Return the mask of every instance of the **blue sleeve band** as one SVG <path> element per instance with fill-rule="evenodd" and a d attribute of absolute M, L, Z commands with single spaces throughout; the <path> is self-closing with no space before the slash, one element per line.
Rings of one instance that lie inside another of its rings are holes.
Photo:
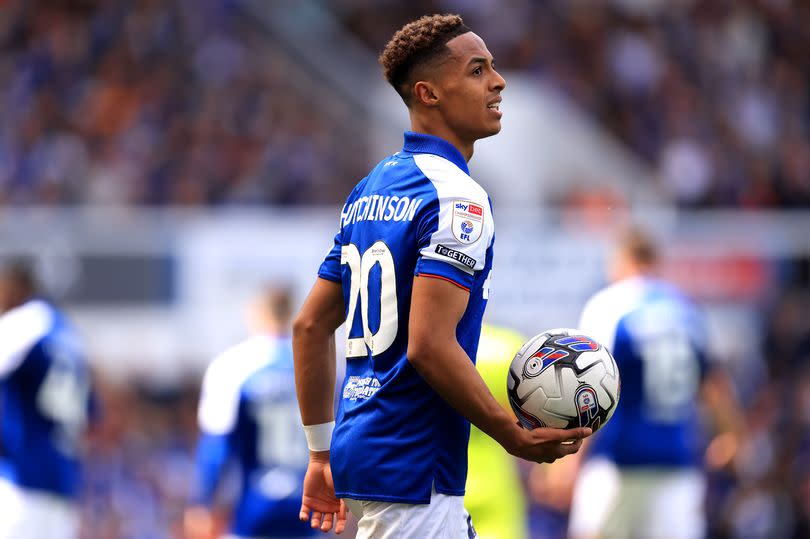
<path fill-rule="evenodd" d="M 462 270 L 451 264 L 442 262 L 435 260 L 422 257 L 418 261 L 414 273 L 416 275 L 433 276 L 447 280 L 460 287 L 469 291 L 473 287 L 474 276 Z"/>
<path fill-rule="evenodd" d="M 340 282 L 342 278 L 341 275 L 341 253 L 342 247 L 339 240 L 340 233 L 335 238 L 335 243 L 318 270 L 318 276 L 324 279 L 332 281 Z"/>

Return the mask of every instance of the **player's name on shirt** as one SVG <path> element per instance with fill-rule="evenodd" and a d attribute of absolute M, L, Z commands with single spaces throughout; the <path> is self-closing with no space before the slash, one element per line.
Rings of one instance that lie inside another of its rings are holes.
<path fill-rule="evenodd" d="M 387 196 L 379 195 L 362 196 L 352 203 L 345 204 L 341 212 L 341 222 L 343 227 L 362 221 L 412 221 L 418 208 L 423 202 L 423 198 L 411 198 L 407 196 L 401 196 L 391 195 Z"/>

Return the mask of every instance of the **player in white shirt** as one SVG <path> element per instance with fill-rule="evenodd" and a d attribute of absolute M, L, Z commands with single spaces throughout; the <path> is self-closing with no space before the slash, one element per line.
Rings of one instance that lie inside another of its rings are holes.
<path fill-rule="evenodd" d="M 0 267 L 0 539 L 69 539 L 77 536 L 79 523 L 77 500 L 80 490 L 83 439 L 94 410 L 91 376 L 78 335 L 65 316 L 51 303 L 38 296 L 33 274 L 24 264 L 13 263 Z"/>
<path fill-rule="evenodd" d="M 449 537 L 455 539 L 476 537 L 463 503 L 467 466 L 467 446 L 472 422 L 514 455 L 543 463 L 577 451 L 590 429 L 521 429 L 510 414 L 499 405 L 474 367 L 482 318 L 488 296 L 495 232 L 490 202 L 485 190 L 472 179 L 467 165 L 477 140 L 499 133 L 501 92 L 506 87 L 483 40 L 468 29 L 457 15 L 435 15 L 411 22 L 395 34 L 380 57 L 386 77 L 408 106 L 412 124 L 401 151 L 384 159 L 355 187 L 343 207 L 333 247 L 320 267 L 318 278 L 295 323 L 293 337 L 297 390 L 310 450 L 300 517 L 323 530 L 343 530 L 346 502 L 358 519 L 358 539 Z M 347 329 L 346 369 L 336 421 L 333 408 L 335 377 L 334 332 L 345 321 Z"/>
<path fill-rule="evenodd" d="M 229 519 L 229 538 L 294 538 L 311 536 L 315 532 L 297 517 L 308 453 L 296 401 L 290 333 L 291 299 L 286 290 L 271 288 L 262 293 L 252 305 L 250 320 L 252 336 L 217 356 L 207 368 L 203 381 L 199 409 L 200 436 L 197 451 L 197 484 L 192 505 L 186 512 L 186 534 L 189 539 L 210 537 L 216 493 L 228 463 L 236 463 L 241 485 Z"/>
<path fill-rule="evenodd" d="M 621 376 L 621 398 L 610 424 L 590 438 L 581 456 L 582 461 L 574 491 L 568 535 L 575 539 L 607 538 L 612 539 L 699 539 L 706 534 L 704 509 L 705 479 L 702 463 L 706 437 L 698 408 L 701 394 L 712 400 L 710 408 L 714 419 L 724 418 L 724 429 L 737 423 L 739 414 L 727 378 L 708 362 L 709 343 L 702 314 L 676 287 L 656 276 L 658 250 L 649 237 L 638 228 L 623 233 L 617 245 L 610 266 L 612 283 L 589 299 L 582 313 L 579 328 L 609 349 L 616 360 Z"/>

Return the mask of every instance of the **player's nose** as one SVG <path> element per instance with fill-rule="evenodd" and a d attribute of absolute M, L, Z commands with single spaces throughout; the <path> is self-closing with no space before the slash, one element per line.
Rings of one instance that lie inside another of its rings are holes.
<path fill-rule="evenodd" d="M 493 70 L 493 74 L 492 89 L 497 91 L 501 91 L 505 89 L 506 85 L 506 81 L 497 71 Z"/>

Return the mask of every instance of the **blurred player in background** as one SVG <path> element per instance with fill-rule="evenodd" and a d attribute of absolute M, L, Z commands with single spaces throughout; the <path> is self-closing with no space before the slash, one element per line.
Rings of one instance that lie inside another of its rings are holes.
<path fill-rule="evenodd" d="M 198 486 L 195 495 L 196 505 L 187 510 L 185 518 L 186 534 L 193 539 L 211 538 L 215 532 L 214 504 L 216 491 L 229 462 L 236 462 L 239 471 L 240 491 L 230 516 L 229 537 L 252 538 L 286 538 L 311 536 L 315 532 L 297 517 L 302 492 L 301 487 L 307 463 L 307 450 L 296 399 L 290 334 L 291 298 L 286 290 L 269 288 L 251 305 L 250 322 L 252 337 L 226 351 L 212 361 L 204 375 L 198 414 L 201 433 L 197 451 Z"/>
<path fill-rule="evenodd" d="M 0 267 L 0 429 L 0 539 L 57 539 L 78 537 L 79 515 L 76 501 L 80 490 L 82 446 L 94 407 L 91 375 L 78 334 L 65 317 L 54 305 L 38 296 L 34 274 L 25 264 L 14 262 Z"/>
<path fill-rule="evenodd" d="M 706 483 L 702 467 L 704 436 L 699 407 L 699 396 L 704 396 L 721 429 L 736 429 L 738 414 L 727 378 L 707 363 L 708 339 L 701 315 L 678 289 L 656 277 L 657 249 L 651 238 L 639 229 L 630 229 L 620 237 L 611 260 L 609 271 L 612 284 L 589 300 L 582 313 L 579 329 L 605 345 L 614 355 L 621 374 L 621 396 L 617 410 L 610 423 L 589 441 L 581 456 L 583 460 L 574 489 L 569 531 L 571 538 L 699 538 L 705 536 L 704 500 Z"/>
<path fill-rule="evenodd" d="M 472 516 L 479 539 L 527 539 L 527 503 L 517 461 L 502 448 L 499 444 L 476 427 L 472 425 L 469 444 L 469 468 L 466 487 L 465 506 Z M 510 410 L 505 375 L 515 354 L 525 342 L 525 337 L 513 330 L 484 323 L 481 332 L 476 363 L 476 367 L 491 392 L 504 409 Z"/>
<path fill-rule="evenodd" d="M 380 57 L 386 76 L 409 109 L 412 130 L 406 132 L 403 150 L 383 160 L 355 187 L 344 206 L 333 247 L 319 270 L 318 278 L 297 319 L 294 334 L 296 384 L 310 452 L 300 516 L 317 528 L 342 530 L 345 522 L 344 498 L 358 520 L 358 538 L 421 537 L 474 538 L 475 532 L 463 505 L 470 420 L 513 454 L 533 461 L 550 461 L 576 451 L 581 443 L 563 444 L 568 438 L 584 438 L 591 430 L 522 429 L 494 398 L 474 366 L 493 257 L 494 226 L 488 194 L 469 176 L 468 165 L 476 141 L 500 132 L 500 95 L 505 85 L 484 42 L 455 15 L 439 15 L 420 18 L 397 31 Z M 347 327 L 346 370 L 336 423 L 332 400 L 335 378 L 334 331 L 345 321 Z"/>

